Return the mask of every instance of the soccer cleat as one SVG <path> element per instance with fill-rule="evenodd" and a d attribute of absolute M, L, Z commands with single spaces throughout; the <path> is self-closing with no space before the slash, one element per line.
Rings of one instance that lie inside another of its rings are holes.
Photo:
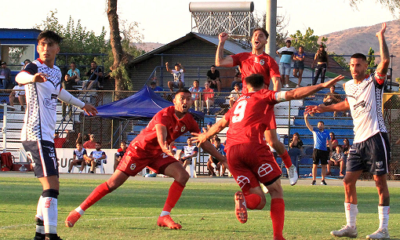
<path fill-rule="evenodd" d="M 322 179 L 321 184 L 322 185 L 327 185 L 327 184 L 324 179 L 323 181 Z"/>
<path fill-rule="evenodd" d="M 46 236 L 45 239 L 46 240 L 63 240 L 56 234 L 50 234 L 50 236 Z"/>
<path fill-rule="evenodd" d="M 345 237 L 356 238 L 358 233 L 357 234 L 357 229 L 355 226 L 354 228 L 347 225 L 345 226 L 343 226 L 342 229 L 333 231 L 331 231 L 330 235 L 337 237 Z"/>
<path fill-rule="evenodd" d="M 157 225 L 161 227 L 167 227 L 171 229 L 180 229 L 183 227 L 179 224 L 174 222 L 170 215 L 166 215 L 164 216 L 159 216 L 158 220 L 157 221 Z"/>
<path fill-rule="evenodd" d="M 312 185 L 316 185 L 316 180 L 313 180 L 311 184 Z"/>
<path fill-rule="evenodd" d="M 65 222 L 66 227 L 73 227 L 77 221 L 78 221 L 81 216 L 76 210 L 72 210 L 66 219 Z"/>
<path fill-rule="evenodd" d="M 378 230 L 371 234 L 366 236 L 367 239 L 390 239 L 389 232 L 388 234 L 388 229 L 383 228 L 379 228 Z"/>
<path fill-rule="evenodd" d="M 36 232 L 35 236 L 33 240 L 45 240 L 45 234 L 43 234 Z"/>
<path fill-rule="evenodd" d="M 246 223 L 247 221 L 247 208 L 245 202 L 244 196 L 242 192 L 240 191 L 239 191 L 235 193 L 235 214 L 240 223 Z"/>
<path fill-rule="evenodd" d="M 287 169 L 288 171 L 288 175 L 291 187 L 292 186 L 296 184 L 298 180 L 298 176 L 296 168 L 293 164 L 292 166 Z"/>

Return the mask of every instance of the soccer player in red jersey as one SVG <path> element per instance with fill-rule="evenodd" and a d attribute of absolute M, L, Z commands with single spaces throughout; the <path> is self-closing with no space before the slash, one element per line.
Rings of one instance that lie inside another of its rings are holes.
<path fill-rule="evenodd" d="M 174 158 L 172 153 L 169 148 L 170 143 L 188 131 L 198 133 L 200 130 L 197 123 L 188 111 L 192 103 L 191 93 L 187 90 L 182 89 L 177 91 L 173 101 L 174 105 L 166 108 L 157 113 L 149 123 L 147 127 L 131 142 L 123 158 L 111 178 L 96 188 L 79 207 L 71 211 L 65 222 L 67 227 L 73 227 L 74 225 L 87 209 L 106 195 L 121 186 L 130 176 L 134 176 L 146 166 L 156 173 L 160 173 L 175 178 L 171 186 L 162 212 L 157 221 L 157 225 L 161 227 L 168 227 L 172 229 L 182 229 L 181 225 L 174 222 L 170 216 L 171 211 L 179 199 L 189 178 L 188 174 L 179 161 Z M 210 142 L 202 143 L 202 148 L 227 166 L 226 160 L 215 148 Z"/>
<path fill-rule="evenodd" d="M 248 93 L 241 96 L 223 118 L 211 127 L 207 132 L 200 134 L 193 133 L 195 142 L 202 143 L 228 126 L 226 151 L 229 169 L 242 191 L 238 191 L 235 195 L 235 201 L 236 205 L 235 210 L 236 216 L 241 223 L 247 222 L 247 208 L 252 209 L 263 209 L 266 203 L 265 195 L 260 186 L 260 182 L 266 186 L 271 196 L 270 216 L 272 220 L 274 240 L 280 240 L 284 239 L 282 234 L 284 223 L 284 214 L 285 206 L 283 198 L 283 192 L 280 181 L 281 171 L 264 139 L 264 131 L 272 121 L 275 121 L 272 106 L 280 102 L 303 98 L 316 92 L 324 88 L 328 88 L 344 78 L 339 76 L 328 82 L 314 86 L 298 88 L 287 92 L 283 91 L 279 92 L 268 90 L 263 87 L 263 76 L 254 74 L 249 76 L 245 79 L 248 91 Z"/>
<path fill-rule="evenodd" d="M 261 28 L 257 28 L 253 32 L 251 41 L 252 45 L 252 52 L 246 52 L 224 57 L 224 45 L 229 36 L 225 33 L 221 33 L 219 36 L 219 43 L 216 54 L 215 65 L 218 66 L 228 67 L 239 66 L 241 71 L 243 82 L 243 87 L 242 92 L 243 94 L 247 93 L 245 78 L 252 74 L 260 74 L 263 76 L 264 88 L 268 89 L 271 78 L 274 84 L 274 91 L 279 91 L 281 88 L 279 68 L 278 65 L 274 59 L 264 52 L 269 35 L 265 29 Z M 297 182 L 298 176 L 295 166 L 292 164 L 291 159 L 285 147 L 277 138 L 275 121 L 273 121 L 267 128 L 265 132 L 265 137 L 269 145 L 274 148 L 285 164 L 289 177 L 290 183 L 293 187 Z"/>

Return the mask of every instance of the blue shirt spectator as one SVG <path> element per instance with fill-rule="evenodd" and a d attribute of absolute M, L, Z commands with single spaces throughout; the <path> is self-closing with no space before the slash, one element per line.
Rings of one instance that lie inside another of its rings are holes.
<path fill-rule="evenodd" d="M 327 146 L 326 144 L 327 140 L 331 140 L 329 133 L 327 130 L 322 130 L 322 132 L 319 128 L 315 127 L 314 127 L 312 132 L 313 134 L 314 144 L 314 148 L 317 149 L 327 151 Z"/>

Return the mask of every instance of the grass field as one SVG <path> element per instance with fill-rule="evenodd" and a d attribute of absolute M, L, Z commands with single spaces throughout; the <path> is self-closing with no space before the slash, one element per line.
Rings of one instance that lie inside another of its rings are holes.
<path fill-rule="evenodd" d="M 183 225 L 183 229 L 179 231 L 156 227 L 156 220 L 162 209 L 172 179 L 167 178 L 147 179 L 139 177 L 128 180 L 123 186 L 104 198 L 87 211 L 73 228 L 64 227 L 64 221 L 69 212 L 78 206 L 98 184 L 103 183 L 104 179 L 80 179 L 66 178 L 61 174 L 61 189 L 59 198 L 59 222 L 58 233 L 64 239 L 251 239 L 272 239 L 272 226 L 269 214 L 269 196 L 267 196 L 267 207 L 261 211 L 249 211 L 249 221 L 245 224 L 241 224 L 235 219 L 233 195 L 239 188 L 231 179 L 218 179 L 214 178 L 190 180 L 179 202 L 172 212 L 173 219 Z M 309 181 L 304 180 L 292 188 L 285 181 L 283 185 L 284 189 L 286 208 L 286 216 L 284 232 L 285 239 L 335 239 L 328 233 L 332 230 L 339 229 L 345 222 L 343 202 L 343 187 L 338 183 L 326 186 L 309 186 Z M 32 239 L 35 231 L 34 218 L 38 198 L 41 191 L 41 184 L 33 177 L 17 177 L 9 176 L 5 177 L 0 174 L 0 239 Z M 376 230 L 378 226 L 377 203 L 377 193 L 372 183 L 370 187 L 358 187 L 359 204 L 358 227 L 359 239 L 365 239 L 366 235 Z M 389 229 L 392 239 L 400 239 L 400 187 L 391 187 L 390 191 L 391 195 L 391 209 Z"/>

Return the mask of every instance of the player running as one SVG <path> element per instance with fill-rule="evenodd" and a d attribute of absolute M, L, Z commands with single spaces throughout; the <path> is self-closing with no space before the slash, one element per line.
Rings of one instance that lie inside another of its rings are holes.
<path fill-rule="evenodd" d="M 377 68 L 375 73 L 368 75 L 366 73 L 368 66 L 365 55 L 358 53 L 351 56 L 350 63 L 350 69 L 353 79 L 349 81 L 345 84 L 345 90 L 347 98 L 342 102 L 328 106 L 309 106 L 305 109 L 311 113 L 318 113 L 338 111 L 346 111 L 350 110 L 353 120 L 355 137 L 353 143 L 349 151 L 346 168 L 346 174 L 344 180 L 345 196 L 345 200 L 344 204 L 347 223 L 342 229 L 336 231 L 332 231 L 331 235 L 338 237 L 357 237 L 356 218 L 358 212 L 356 186 L 356 182 L 362 172 L 369 172 L 373 174 L 379 197 L 378 211 L 380 224 L 378 230 L 371 234 L 366 236 L 367 239 L 389 239 L 388 227 L 390 204 L 389 190 L 387 184 L 387 174 L 389 169 L 390 151 L 390 145 L 384 119 L 382 115 L 382 101 L 385 79 L 390 61 L 388 48 L 386 44 L 384 34 L 386 30 L 386 24 L 383 22 L 381 30 L 375 34 L 379 40 L 381 61 Z"/>
<path fill-rule="evenodd" d="M 251 41 L 252 45 L 252 52 L 245 52 L 234 55 L 224 57 L 224 45 L 229 36 L 226 32 L 219 35 L 219 43 L 216 54 L 215 65 L 218 66 L 228 67 L 239 66 L 242 75 L 243 83 L 243 87 L 242 92 L 243 94 L 247 93 L 246 83 L 244 79 L 252 74 L 260 74 L 263 76 L 264 84 L 264 88 L 268 89 L 271 78 L 274 85 L 273 87 L 274 91 L 280 91 L 281 87 L 279 69 L 278 65 L 274 59 L 264 52 L 269 35 L 265 29 L 261 28 L 257 28 L 253 32 Z M 296 167 L 292 164 L 291 159 L 284 145 L 278 140 L 276 132 L 276 124 L 274 119 L 267 127 L 265 133 L 265 137 L 269 145 L 274 148 L 285 164 L 289 177 L 290 183 L 293 187 L 297 182 L 298 178 Z"/>
<path fill-rule="evenodd" d="M 70 94 L 65 90 L 61 88 L 62 73 L 58 67 L 54 65 L 56 55 L 60 50 L 59 44 L 63 38 L 51 31 L 44 31 L 39 34 L 37 50 L 39 58 L 26 66 L 16 77 L 17 83 L 25 86 L 27 105 L 23 128 L 21 132 L 21 140 L 28 157 L 32 159 L 35 164 L 34 171 L 42 185 L 43 191 L 39 199 L 37 208 L 36 221 L 36 231 L 35 240 L 56 240 L 61 239 L 57 235 L 57 222 L 58 212 L 57 208 L 59 191 L 59 174 L 56 153 L 53 140 L 54 136 L 56 121 L 56 108 L 58 99 L 81 108 L 90 115 L 96 115 L 97 111 L 92 105 L 84 103 Z"/>
<path fill-rule="evenodd" d="M 66 227 L 73 227 L 78 220 L 88 208 L 123 184 L 130 176 L 134 176 L 147 166 L 154 172 L 173 177 L 175 181 L 171 185 L 163 210 L 157 221 L 157 225 L 161 227 L 168 227 L 172 229 L 182 229 L 181 225 L 174 222 L 170 216 L 171 211 L 179 199 L 189 178 L 189 174 L 185 170 L 180 162 L 174 158 L 172 153 L 169 149 L 170 143 L 188 131 L 198 133 L 200 132 L 198 125 L 191 114 L 187 112 L 192 104 L 191 93 L 187 90 L 181 89 L 176 92 L 174 100 L 173 99 L 174 106 L 167 107 L 156 114 L 145 129 L 130 144 L 126 153 L 111 178 L 96 188 L 83 202 L 80 206 L 71 212 L 65 221 Z M 214 147 L 209 141 L 201 145 L 203 149 L 211 154 L 227 165 L 226 160 Z"/>
<path fill-rule="evenodd" d="M 328 88 L 344 78 L 339 76 L 328 82 L 314 86 L 298 88 L 287 92 L 278 92 L 265 89 L 262 75 L 252 74 L 245 79 L 248 93 L 241 96 L 234 105 L 222 119 L 215 124 L 205 133 L 199 134 L 193 133 L 195 142 L 204 143 L 212 136 L 222 131 L 226 127 L 230 126 L 227 135 L 227 145 L 226 145 L 229 170 L 242 190 L 235 193 L 235 213 L 238 220 L 242 223 L 247 222 L 247 208 L 252 209 L 263 209 L 266 203 L 266 198 L 260 186 L 259 182 L 263 183 L 268 189 L 271 196 L 271 201 L 270 212 L 272 221 L 274 240 L 280 240 L 284 239 L 282 234 L 284 223 L 284 214 L 285 206 L 283 198 L 283 192 L 280 181 L 281 171 L 264 139 L 264 132 L 270 123 L 275 121 L 273 110 L 273 106 L 279 102 L 303 98 L 316 92 L 324 88 Z"/>

